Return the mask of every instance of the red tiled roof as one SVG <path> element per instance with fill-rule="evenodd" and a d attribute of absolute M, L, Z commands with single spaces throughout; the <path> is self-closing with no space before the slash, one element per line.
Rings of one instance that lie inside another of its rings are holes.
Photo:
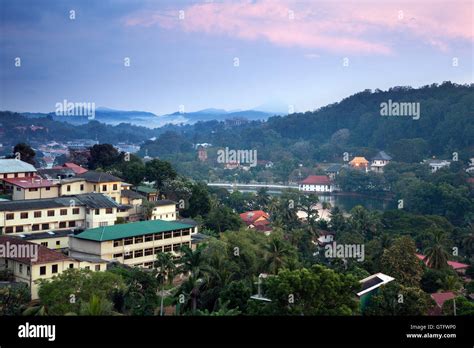
<path fill-rule="evenodd" d="M 36 176 L 29 177 L 7 178 L 3 178 L 2 180 L 10 184 L 24 188 L 31 188 L 50 187 L 55 185 L 52 181 L 45 179 L 35 175 Z"/>
<path fill-rule="evenodd" d="M 270 218 L 269 217 L 269 215 L 265 212 L 261 210 L 257 210 L 255 211 L 251 211 L 240 214 L 240 216 L 245 223 L 248 224 L 252 224 L 258 219 L 261 217 L 263 217 L 266 219 Z"/>
<path fill-rule="evenodd" d="M 447 264 L 455 270 L 468 268 L 469 266 L 470 265 L 454 261 L 448 261 Z M 416 254 L 416 256 L 426 264 L 428 263 L 428 259 L 425 259 L 425 255 L 420 254 Z"/>
<path fill-rule="evenodd" d="M 0 245 L 4 245 L 4 248 L 8 248 L 9 245 L 10 251 L 13 244 L 18 246 L 23 245 L 29 245 L 37 247 L 37 258 L 34 262 L 30 257 L 7 257 L 10 259 L 29 264 L 41 264 L 62 261 L 69 260 L 73 261 L 74 260 L 61 253 L 51 250 L 44 246 L 26 241 L 22 240 L 19 238 L 8 236 L 0 236 Z"/>
<path fill-rule="evenodd" d="M 452 292 L 442 292 L 438 293 L 432 293 L 431 296 L 438 306 L 441 308 L 446 301 L 454 298 L 455 296 L 456 295 Z"/>
<path fill-rule="evenodd" d="M 324 175 L 310 175 L 304 180 L 300 182 L 300 184 L 315 185 L 327 185 L 331 184 L 331 181 L 329 177 Z"/>
<path fill-rule="evenodd" d="M 72 169 L 76 174 L 82 174 L 88 171 L 88 170 L 76 164 L 71 162 L 66 162 L 68 163 L 64 163 L 63 166 L 64 167 Z"/>

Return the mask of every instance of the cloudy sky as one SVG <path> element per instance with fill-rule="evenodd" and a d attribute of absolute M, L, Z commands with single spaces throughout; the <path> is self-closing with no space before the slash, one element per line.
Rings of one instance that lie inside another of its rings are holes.
<path fill-rule="evenodd" d="M 234 1 L 210 0 L 192 1 L 102 0 L 98 1 L 76 0 L 0 0 L 0 110 L 53 112 L 56 103 L 65 100 L 76 102 L 94 102 L 98 106 L 127 110 L 142 110 L 162 114 L 178 111 L 181 104 L 187 112 L 206 108 L 245 109 L 265 105 L 276 108 L 292 104 L 296 111 L 305 111 L 331 103 L 364 89 L 385 89 L 398 85 L 420 86 L 450 80 L 457 83 L 473 83 L 473 2 L 469 0 L 351 1 L 306 1 L 276 0 Z"/>

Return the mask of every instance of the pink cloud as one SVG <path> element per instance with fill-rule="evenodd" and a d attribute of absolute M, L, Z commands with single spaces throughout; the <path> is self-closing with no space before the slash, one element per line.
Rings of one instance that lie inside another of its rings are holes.
<path fill-rule="evenodd" d="M 429 2 L 425 1 L 399 2 L 363 1 L 359 2 L 323 1 L 259 0 L 261 1 L 240 1 L 194 4 L 181 9 L 143 12 L 133 14 L 125 19 L 125 25 L 132 27 L 138 26 L 149 27 L 157 26 L 169 30 L 181 30 L 185 32 L 224 36 L 250 41 L 263 40 L 278 46 L 289 47 L 296 47 L 341 53 L 380 54 L 391 54 L 394 49 L 394 38 L 416 39 L 443 51 L 447 51 L 451 40 L 459 39 L 473 42 L 472 23 L 472 5 L 470 1 L 457 0 Z M 179 10 L 184 10 L 184 19 L 179 19 Z"/>

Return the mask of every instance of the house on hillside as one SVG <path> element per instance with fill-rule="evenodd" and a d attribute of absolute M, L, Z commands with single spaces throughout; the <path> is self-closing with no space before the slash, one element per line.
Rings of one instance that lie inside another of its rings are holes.
<path fill-rule="evenodd" d="M 429 296 L 435 301 L 436 305 L 429 311 L 429 315 L 438 316 L 442 315 L 442 309 L 445 302 L 449 300 L 453 299 L 457 296 L 452 292 L 440 292 L 438 293 L 433 293 Z"/>
<path fill-rule="evenodd" d="M 330 179 L 335 180 L 336 177 L 339 173 L 343 166 L 342 164 L 332 164 L 334 165 L 330 165 L 325 171 L 326 174 Z"/>
<path fill-rule="evenodd" d="M 310 175 L 304 180 L 299 182 L 299 191 L 306 192 L 332 192 L 337 190 L 335 183 L 331 179 L 331 178 L 325 175 Z"/>
<path fill-rule="evenodd" d="M 272 230 L 271 225 L 269 218 L 269 214 L 261 210 L 254 211 L 250 211 L 240 214 L 241 218 L 248 227 L 249 228 L 258 230 L 264 232 L 268 233 Z"/>
<path fill-rule="evenodd" d="M 423 161 L 424 164 L 428 164 L 432 173 L 434 173 L 443 168 L 448 167 L 449 167 L 451 162 L 447 160 L 432 159 L 428 159 Z"/>
<path fill-rule="evenodd" d="M 392 160 L 392 157 L 388 155 L 385 151 L 380 151 L 378 154 L 371 159 L 371 164 L 370 169 L 375 172 L 378 173 L 383 173 L 383 170 L 386 165 Z"/>
<path fill-rule="evenodd" d="M 354 157 L 349 163 L 350 167 L 354 169 L 363 170 L 367 171 L 368 170 L 369 162 L 365 157 Z"/>
<path fill-rule="evenodd" d="M 459 274 L 461 275 L 465 274 L 466 270 L 470 267 L 468 266 L 470 265 L 462 263 L 454 261 L 447 261 L 447 264 L 455 271 Z M 429 265 L 428 264 L 429 259 L 424 255 L 420 254 L 416 254 L 417 258 L 421 260 L 425 265 Z"/>

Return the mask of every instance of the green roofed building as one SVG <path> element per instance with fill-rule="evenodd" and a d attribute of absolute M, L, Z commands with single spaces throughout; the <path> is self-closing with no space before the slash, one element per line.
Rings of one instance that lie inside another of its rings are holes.
<path fill-rule="evenodd" d="M 154 220 L 144 221 L 100 227 L 86 230 L 78 235 L 70 236 L 69 247 L 70 247 L 69 254 L 72 257 L 89 257 L 98 258 L 112 262 L 117 262 L 132 266 L 144 267 L 151 268 L 156 257 L 156 254 L 160 252 L 170 252 L 178 255 L 181 246 L 186 245 L 192 248 L 191 239 L 191 235 L 195 226 L 174 221 Z"/>

